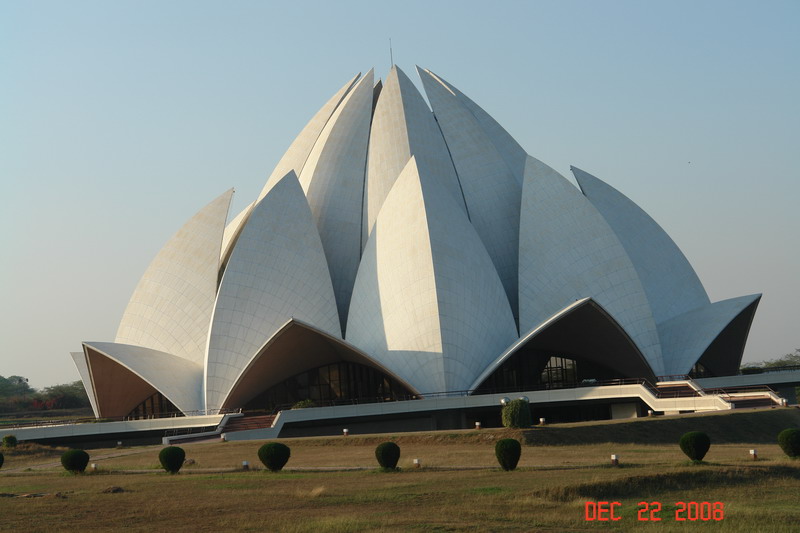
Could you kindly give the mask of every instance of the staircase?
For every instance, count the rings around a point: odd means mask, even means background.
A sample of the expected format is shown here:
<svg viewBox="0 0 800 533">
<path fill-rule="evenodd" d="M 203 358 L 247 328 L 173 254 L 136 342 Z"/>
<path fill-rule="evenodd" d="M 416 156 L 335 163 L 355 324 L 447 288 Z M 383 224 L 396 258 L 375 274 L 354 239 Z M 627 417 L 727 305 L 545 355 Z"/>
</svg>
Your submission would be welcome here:
<svg viewBox="0 0 800 533">
<path fill-rule="evenodd" d="M 701 410 L 685 404 L 694 400 L 709 400 L 714 398 L 727 408 L 718 406 L 715 408 L 735 409 L 765 407 L 772 407 L 782 405 L 782 399 L 768 387 L 762 386 L 732 387 L 712 389 L 702 389 L 692 380 L 687 378 L 679 381 L 661 381 L 657 383 L 654 389 L 650 389 L 661 403 L 674 401 L 673 410 L 682 411 Z"/>
<path fill-rule="evenodd" d="M 681 383 L 663 382 L 657 384 L 656 388 L 661 398 L 672 398 L 695 397 L 700 396 L 699 392 L 693 387 L 687 383 Z"/>
<path fill-rule="evenodd" d="M 749 386 L 747 387 L 742 387 L 718 389 L 706 389 L 702 392 L 706 394 L 715 394 L 720 396 L 730 403 L 733 409 L 764 407 L 773 407 L 783 405 L 783 399 L 767 386 Z"/>
<path fill-rule="evenodd" d="M 751 396 L 743 396 L 732 397 L 728 400 L 733 404 L 734 409 L 776 406 L 775 405 L 775 401 L 770 397 L 766 395 L 755 395 Z"/>
<path fill-rule="evenodd" d="M 245 415 L 245 416 L 230 419 L 224 428 L 224 433 L 256 429 L 269 428 L 273 426 L 276 415 L 269 415 L 249 416 Z"/>
<path fill-rule="evenodd" d="M 194 434 L 191 433 L 179 435 L 165 435 L 162 441 L 165 445 L 171 445 L 177 443 L 206 442 L 218 441 L 223 433 L 228 433 L 253 429 L 271 428 L 277 415 L 246 416 L 238 413 L 224 415 L 226 416 L 213 431 L 206 431 Z"/>
</svg>

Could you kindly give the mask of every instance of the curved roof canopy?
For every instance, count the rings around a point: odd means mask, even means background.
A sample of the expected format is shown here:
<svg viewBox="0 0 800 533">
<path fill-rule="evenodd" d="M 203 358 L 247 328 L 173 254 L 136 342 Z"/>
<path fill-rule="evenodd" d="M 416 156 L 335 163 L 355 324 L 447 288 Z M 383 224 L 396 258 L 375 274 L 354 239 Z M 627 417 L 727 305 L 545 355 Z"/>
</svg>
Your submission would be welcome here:
<svg viewBox="0 0 800 533">
<path fill-rule="evenodd" d="M 202 366 L 173 355 L 143 347 L 113 343 L 93 342 L 83 342 L 85 360 L 91 376 L 97 417 L 120 417 L 128 415 L 138 404 L 156 392 L 160 392 L 184 413 L 202 411 Z"/>
<path fill-rule="evenodd" d="M 516 353 L 524 349 L 540 351 L 572 358 L 577 357 L 612 369 L 627 377 L 642 377 L 655 382 L 655 376 L 634 342 L 606 310 L 591 298 L 584 298 L 566 307 L 529 331 L 516 342 L 505 350 L 470 386 L 470 390 L 475 390 Z"/>
<path fill-rule="evenodd" d="M 295 319 L 290 319 L 268 340 L 237 378 L 229 393 L 222 403 L 222 408 L 234 408 L 243 406 L 261 393 L 289 378 L 310 369 L 342 361 L 353 362 L 373 368 L 393 378 L 404 386 L 413 394 L 419 394 L 414 388 L 363 352 L 343 340 Z M 297 357 L 298 353 L 307 354 L 307 357 Z"/>
<path fill-rule="evenodd" d="M 757 294 L 730 299 L 707 305 L 679 315 L 659 325 L 659 330 L 665 358 L 669 365 L 666 370 L 666 375 L 684 375 L 689 373 L 695 363 L 699 361 L 709 371 L 715 375 L 729 375 L 738 372 L 747 335 L 761 295 Z"/>
</svg>

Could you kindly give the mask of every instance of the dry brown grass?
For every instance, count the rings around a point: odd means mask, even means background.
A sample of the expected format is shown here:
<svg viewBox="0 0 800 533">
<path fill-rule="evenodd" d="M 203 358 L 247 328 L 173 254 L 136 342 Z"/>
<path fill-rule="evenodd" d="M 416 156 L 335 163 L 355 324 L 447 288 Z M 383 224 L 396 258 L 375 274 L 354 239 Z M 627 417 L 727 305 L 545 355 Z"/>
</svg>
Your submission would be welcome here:
<svg viewBox="0 0 800 533">
<path fill-rule="evenodd" d="M 13 468 L 22 468 L 36 465 L 51 461 L 59 461 L 60 457 L 68 448 L 62 447 L 57 447 L 45 446 L 34 443 L 22 442 L 15 447 L 11 448 L 0 447 L 0 452 L 5 456 L 4 469 L 7 470 Z"/>
<path fill-rule="evenodd" d="M 239 442 L 185 445 L 187 456 L 197 462 L 174 476 L 147 470 L 157 468 L 158 446 L 129 449 L 92 450 L 92 461 L 101 467 L 100 473 L 78 476 L 62 473 L 59 468 L 30 472 L 6 472 L 17 460 L 7 461 L 0 473 L 0 493 L 45 495 L 30 498 L 0 497 L 0 531 L 165 531 L 271 531 L 319 533 L 361 531 L 584 531 L 613 528 L 627 531 L 645 528 L 672 531 L 694 529 L 734 531 L 795 531 L 800 518 L 795 498 L 800 484 L 800 464 L 784 457 L 776 445 L 758 445 L 760 461 L 749 460 L 747 445 L 712 445 L 705 465 L 691 466 L 675 445 L 596 444 L 577 446 L 524 446 L 520 469 L 511 473 L 498 470 L 492 444 L 506 431 L 462 432 L 395 436 L 402 449 L 400 473 L 377 473 L 373 447 L 391 436 L 283 440 L 293 451 L 285 472 L 204 472 L 206 468 L 237 468 L 243 459 L 259 466 L 256 451 L 262 442 Z M 722 523 L 674 522 L 675 501 L 723 501 L 726 505 L 726 518 Z M 583 502 L 601 498 L 620 500 L 624 519 L 613 523 L 585 522 Z M 665 507 L 658 525 L 637 521 L 636 510 L 641 498 L 661 501 Z M 610 453 L 621 455 L 623 468 L 608 467 Z M 362 466 L 364 470 L 302 470 Z M 123 487 L 123 493 L 102 493 L 109 486 Z M 410 462 L 419 457 L 425 468 L 413 469 Z M 142 471 L 139 475 L 126 474 L 123 470 Z"/>
</svg>

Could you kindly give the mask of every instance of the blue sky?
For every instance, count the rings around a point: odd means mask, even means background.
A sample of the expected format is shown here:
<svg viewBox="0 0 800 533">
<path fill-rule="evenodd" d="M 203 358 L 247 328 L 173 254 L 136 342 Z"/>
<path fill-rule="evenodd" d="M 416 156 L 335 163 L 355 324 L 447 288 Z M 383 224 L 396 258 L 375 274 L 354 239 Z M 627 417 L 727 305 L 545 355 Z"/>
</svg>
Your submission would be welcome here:
<svg viewBox="0 0 800 533">
<path fill-rule="evenodd" d="M 374 66 L 378 77 L 385 77 L 390 66 L 388 40 L 392 38 L 395 62 L 416 81 L 415 63 L 440 74 L 492 114 L 529 152 L 566 175 L 573 164 L 603 179 L 635 201 L 663 226 L 692 262 L 713 301 L 759 292 L 765 293 L 752 328 L 744 360 L 771 359 L 800 347 L 800 245 L 798 147 L 800 112 L 800 3 L 794 1 L 552 2 L 349 1 L 327 2 L 30 2 L 0 1 L 0 181 L 2 185 L 0 286 L 2 290 L 0 375 L 24 375 L 35 388 L 79 379 L 67 352 L 78 351 L 82 340 L 111 340 L 132 290 L 157 250 L 194 212 L 231 186 L 237 188 L 232 213 L 253 200 L 284 150 L 317 109 L 349 78 Z"/>
</svg>

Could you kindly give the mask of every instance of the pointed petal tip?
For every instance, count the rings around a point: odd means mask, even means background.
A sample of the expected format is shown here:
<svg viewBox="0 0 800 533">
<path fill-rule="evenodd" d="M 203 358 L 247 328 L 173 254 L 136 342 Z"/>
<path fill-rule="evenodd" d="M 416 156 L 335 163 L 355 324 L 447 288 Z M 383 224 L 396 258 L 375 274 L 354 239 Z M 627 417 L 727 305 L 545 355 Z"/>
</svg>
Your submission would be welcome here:
<svg viewBox="0 0 800 533">
<path fill-rule="evenodd" d="M 748 300 L 752 302 L 754 302 L 758 301 L 762 298 L 763 294 L 764 293 L 752 293 L 754 294 L 749 294 L 738 297 L 737 299 Z"/>
<path fill-rule="evenodd" d="M 407 77 L 406 73 L 399 67 L 397 65 L 393 65 L 392 67 L 393 71 L 397 72 L 397 73 Z"/>
<path fill-rule="evenodd" d="M 297 175 L 294 169 L 291 169 L 279 179 L 282 180 L 283 180 L 291 176 L 292 177 L 295 179 L 298 179 Z"/>
<path fill-rule="evenodd" d="M 348 92 L 355 84 L 356 84 L 356 82 L 360 80 L 362 76 L 362 72 L 360 71 L 348 81 L 345 86 Z"/>
</svg>

